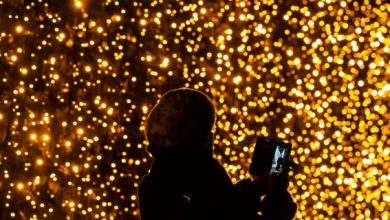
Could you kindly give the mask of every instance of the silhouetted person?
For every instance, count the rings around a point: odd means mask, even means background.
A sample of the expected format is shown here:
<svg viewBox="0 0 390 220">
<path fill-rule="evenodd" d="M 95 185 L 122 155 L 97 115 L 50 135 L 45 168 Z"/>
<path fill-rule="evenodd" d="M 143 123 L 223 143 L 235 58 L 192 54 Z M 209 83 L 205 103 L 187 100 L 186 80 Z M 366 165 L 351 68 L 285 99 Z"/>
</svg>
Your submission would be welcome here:
<svg viewBox="0 0 390 220">
<path fill-rule="evenodd" d="M 291 219 L 295 216 L 296 206 L 287 190 L 288 182 L 286 173 L 281 180 L 273 190 L 268 188 L 268 177 L 258 178 L 254 181 L 247 179 L 233 185 L 226 171 L 212 155 L 213 145 L 213 132 L 215 120 L 215 109 L 210 99 L 203 93 L 190 89 L 178 89 L 167 92 L 151 111 L 146 122 L 145 133 L 150 144 L 148 150 L 152 155 L 154 159 L 150 172 L 142 180 L 139 187 L 139 203 L 142 220 L 210 220 L 227 220 L 234 219 L 241 220 L 264 219 Z M 268 193 L 261 203 L 260 196 Z M 261 210 L 262 216 L 257 214 Z"/>
</svg>

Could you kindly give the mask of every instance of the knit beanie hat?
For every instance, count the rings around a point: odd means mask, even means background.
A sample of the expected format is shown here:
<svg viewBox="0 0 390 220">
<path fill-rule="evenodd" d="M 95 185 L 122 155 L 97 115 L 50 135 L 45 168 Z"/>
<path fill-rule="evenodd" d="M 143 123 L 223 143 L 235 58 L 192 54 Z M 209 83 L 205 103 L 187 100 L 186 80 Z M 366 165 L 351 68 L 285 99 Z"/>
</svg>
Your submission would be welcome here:
<svg viewBox="0 0 390 220">
<path fill-rule="evenodd" d="M 166 92 L 151 111 L 146 121 L 145 134 L 149 143 L 155 147 L 162 148 L 167 148 L 185 147 L 190 148 L 203 143 L 207 138 L 211 136 L 215 120 L 215 111 L 213 103 L 205 93 L 192 89 L 184 88 L 180 88 Z"/>
</svg>

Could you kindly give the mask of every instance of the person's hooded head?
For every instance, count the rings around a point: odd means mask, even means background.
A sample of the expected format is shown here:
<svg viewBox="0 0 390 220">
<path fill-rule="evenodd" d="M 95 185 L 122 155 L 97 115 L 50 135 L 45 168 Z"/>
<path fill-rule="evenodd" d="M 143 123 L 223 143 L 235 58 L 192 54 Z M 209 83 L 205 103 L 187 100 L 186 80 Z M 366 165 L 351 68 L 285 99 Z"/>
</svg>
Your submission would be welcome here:
<svg viewBox="0 0 390 220">
<path fill-rule="evenodd" d="M 213 139 L 213 132 L 212 132 L 215 121 L 215 111 L 213 103 L 207 95 L 202 92 L 193 89 L 181 88 L 166 92 L 151 111 L 146 121 L 145 134 L 150 145 L 149 150 L 150 152 L 154 148 L 160 150 L 165 150 L 177 149 L 189 152 L 207 148 L 211 151 Z"/>
</svg>

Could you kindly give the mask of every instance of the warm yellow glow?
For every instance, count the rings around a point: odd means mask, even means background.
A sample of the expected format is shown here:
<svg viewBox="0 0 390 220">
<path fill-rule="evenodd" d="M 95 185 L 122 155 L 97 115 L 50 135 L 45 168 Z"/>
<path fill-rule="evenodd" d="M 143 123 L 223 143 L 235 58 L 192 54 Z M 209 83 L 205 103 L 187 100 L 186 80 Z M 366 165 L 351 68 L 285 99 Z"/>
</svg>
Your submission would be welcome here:
<svg viewBox="0 0 390 220">
<path fill-rule="evenodd" d="M 37 135 L 34 133 L 33 132 L 30 136 L 31 140 L 36 140 L 37 139 Z"/>
<path fill-rule="evenodd" d="M 39 158 L 38 160 L 37 158 L 36 164 L 39 166 L 43 165 L 43 159 Z"/>
<path fill-rule="evenodd" d="M 368 1 L 349 0 L 287 1 L 264 0 L 254 1 L 165 1 L 73 0 L 69 2 L 41 0 L 33 1 L 0 1 L 0 64 L 0 138 L 1 196 L 5 219 L 52 219 L 56 217 L 88 219 L 139 219 L 137 188 L 152 161 L 144 137 L 146 117 L 155 103 L 167 90 L 179 87 L 195 88 L 209 94 L 216 107 L 217 121 L 215 128 L 215 156 L 224 167 L 235 182 L 249 176 L 247 172 L 256 136 L 277 137 L 293 144 L 292 158 L 301 163 L 301 169 L 291 176 L 290 191 L 298 204 L 297 219 L 389 219 L 390 190 L 388 186 L 389 176 L 387 170 L 390 159 L 389 124 L 390 73 L 389 2 L 384 0 Z"/>
<path fill-rule="evenodd" d="M 17 25 L 15 29 L 17 33 L 19 33 L 23 32 L 23 26 L 19 25 L 18 26 Z"/>
<path fill-rule="evenodd" d="M 18 190 L 23 190 L 24 188 L 24 184 L 22 183 L 18 183 L 16 186 Z"/>
<path fill-rule="evenodd" d="M 80 8 L 84 5 L 83 4 L 81 1 L 77 0 L 74 2 L 75 7 Z"/>
</svg>

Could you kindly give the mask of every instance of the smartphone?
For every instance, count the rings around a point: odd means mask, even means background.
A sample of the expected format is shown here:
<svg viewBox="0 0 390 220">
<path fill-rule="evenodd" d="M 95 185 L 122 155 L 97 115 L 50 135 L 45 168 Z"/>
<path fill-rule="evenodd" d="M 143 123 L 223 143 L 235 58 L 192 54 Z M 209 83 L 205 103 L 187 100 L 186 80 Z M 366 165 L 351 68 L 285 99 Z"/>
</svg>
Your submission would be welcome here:
<svg viewBox="0 0 390 220">
<path fill-rule="evenodd" d="M 252 161 L 249 168 L 249 173 L 253 175 L 261 176 L 268 173 L 273 173 L 278 175 L 281 174 L 288 164 L 290 154 L 291 150 L 291 144 L 276 140 L 263 137 L 258 137 L 256 143 L 252 157 Z"/>
</svg>

